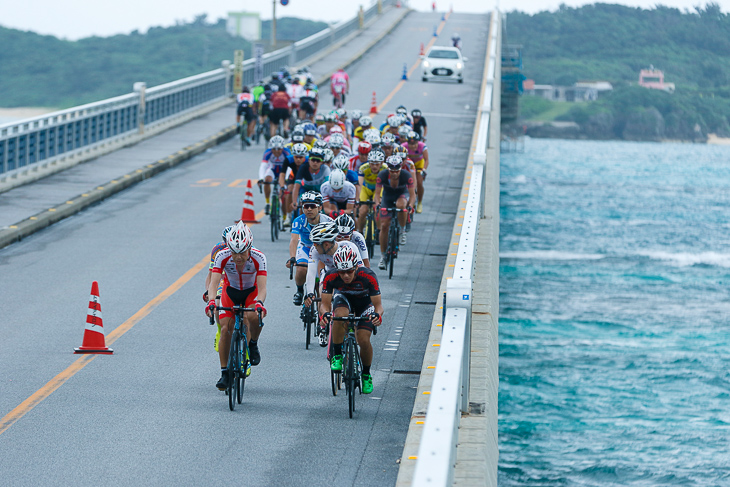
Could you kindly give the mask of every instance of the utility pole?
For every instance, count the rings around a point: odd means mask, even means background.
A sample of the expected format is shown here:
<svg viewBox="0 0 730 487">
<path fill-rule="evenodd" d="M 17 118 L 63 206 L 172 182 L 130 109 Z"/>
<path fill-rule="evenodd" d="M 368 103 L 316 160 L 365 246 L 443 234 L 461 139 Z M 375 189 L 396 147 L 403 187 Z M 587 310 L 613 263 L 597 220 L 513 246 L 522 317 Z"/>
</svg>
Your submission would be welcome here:
<svg viewBox="0 0 730 487">
<path fill-rule="evenodd" d="M 272 0 L 272 14 L 271 37 L 271 42 L 272 48 L 276 48 L 276 0 Z"/>
</svg>

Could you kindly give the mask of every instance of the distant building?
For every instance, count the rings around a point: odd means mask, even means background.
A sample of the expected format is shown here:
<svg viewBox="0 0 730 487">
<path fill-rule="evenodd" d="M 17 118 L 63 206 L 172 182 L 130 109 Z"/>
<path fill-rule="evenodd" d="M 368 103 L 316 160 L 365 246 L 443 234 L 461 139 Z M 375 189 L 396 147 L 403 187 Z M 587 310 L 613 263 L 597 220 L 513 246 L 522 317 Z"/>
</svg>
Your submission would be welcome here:
<svg viewBox="0 0 730 487">
<path fill-rule="evenodd" d="M 639 85 L 651 89 L 656 89 L 672 93 L 675 91 L 675 83 L 664 83 L 664 73 L 660 70 L 655 69 L 651 64 L 649 69 L 642 69 L 640 72 L 639 81 Z"/>
<path fill-rule="evenodd" d="M 600 93 L 612 90 L 612 84 L 606 81 L 583 81 L 576 83 L 572 86 L 560 86 L 535 84 L 534 80 L 529 79 L 524 82 L 524 95 L 538 96 L 551 101 L 559 101 L 576 102 L 593 101 L 599 98 Z"/>
<path fill-rule="evenodd" d="M 229 34 L 235 37 L 241 37 L 247 40 L 252 41 L 261 40 L 261 21 L 258 13 L 246 12 L 229 12 L 227 22 L 226 29 Z"/>
</svg>

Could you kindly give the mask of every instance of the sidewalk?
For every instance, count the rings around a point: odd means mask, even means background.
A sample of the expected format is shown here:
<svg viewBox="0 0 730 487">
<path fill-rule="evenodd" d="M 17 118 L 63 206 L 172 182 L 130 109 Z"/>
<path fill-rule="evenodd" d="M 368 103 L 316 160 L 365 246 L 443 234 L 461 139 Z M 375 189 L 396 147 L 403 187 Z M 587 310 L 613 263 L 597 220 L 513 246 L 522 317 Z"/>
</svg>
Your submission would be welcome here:
<svg viewBox="0 0 730 487">
<path fill-rule="evenodd" d="M 234 135 L 234 110 L 232 105 L 219 109 L 132 146 L 124 148 L 42 179 L 0 194 L 0 249 L 75 213 L 136 183 L 183 162 L 226 140 Z M 360 33 L 309 65 L 310 70 L 319 84 L 338 68 L 347 66 L 357 60 L 393 29 L 408 13 L 408 9 L 391 7 L 384 10 L 382 16 L 375 17 Z"/>
</svg>

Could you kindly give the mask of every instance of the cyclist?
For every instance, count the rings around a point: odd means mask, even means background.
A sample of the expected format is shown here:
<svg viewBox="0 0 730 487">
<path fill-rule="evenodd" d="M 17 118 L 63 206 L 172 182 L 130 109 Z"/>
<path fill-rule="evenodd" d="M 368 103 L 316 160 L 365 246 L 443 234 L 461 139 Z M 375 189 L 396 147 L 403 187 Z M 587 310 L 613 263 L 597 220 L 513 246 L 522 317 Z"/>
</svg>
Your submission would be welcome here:
<svg viewBox="0 0 730 487">
<path fill-rule="evenodd" d="M 313 148 L 309 153 L 309 160 L 307 164 L 302 164 L 295 176 L 295 180 L 292 192 L 292 200 L 290 206 L 291 211 L 296 210 L 300 188 L 304 191 L 314 191 L 319 193 L 322 184 L 329 178 L 330 172 L 329 167 L 323 165 L 326 156 L 323 149 Z"/>
<path fill-rule="evenodd" d="M 248 86 L 243 86 L 242 93 L 237 95 L 237 113 L 236 118 L 237 130 L 240 134 L 241 126 L 240 122 L 242 114 L 247 124 L 247 131 L 245 139 L 246 144 L 250 147 L 251 143 L 250 140 L 253 134 L 255 128 L 255 124 L 251 123 L 256 117 L 254 110 L 255 108 L 255 102 L 254 95 L 250 93 Z"/>
<path fill-rule="evenodd" d="M 374 149 L 368 155 L 368 163 L 361 165 L 358 172 L 359 180 L 361 188 L 360 195 L 360 202 L 373 201 L 376 188 L 378 175 L 382 167 L 382 164 L 385 160 L 385 154 L 379 149 Z M 356 227 L 361 233 L 365 225 L 367 211 L 362 211 L 366 208 L 363 207 L 359 212 Z"/>
<path fill-rule="evenodd" d="M 226 238 L 227 248 L 220 251 L 216 256 L 208 289 L 208 295 L 213 296 L 221 283 L 224 270 L 225 278 L 220 302 L 223 307 L 238 305 L 253 307 L 261 311 L 262 317 L 267 316 L 264 304 L 267 293 L 267 281 L 266 258 L 262 252 L 252 246 L 253 238 L 251 231 L 245 223 L 239 221 L 233 229 L 229 231 Z M 227 366 L 231 337 L 234 325 L 234 314 L 230 311 L 220 311 L 221 335 L 219 345 L 219 354 L 221 369 L 221 377 L 216 386 L 219 390 L 225 390 L 229 382 Z M 258 342 L 261 331 L 257 312 L 247 312 L 244 316 L 244 323 L 247 328 L 250 361 L 252 366 L 258 365 L 261 359 Z M 216 305 L 215 300 L 210 300 L 206 307 L 206 314 L 210 317 Z"/>
<path fill-rule="evenodd" d="M 318 105 L 318 95 L 313 84 L 309 82 L 304 86 L 304 90 L 300 94 L 300 109 L 299 118 L 302 120 L 312 120 L 317 109 Z"/>
<path fill-rule="evenodd" d="M 303 214 L 298 216 L 292 223 L 291 236 L 289 247 L 290 259 L 294 258 L 297 264 L 307 264 L 312 244 L 310 237 L 310 233 L 313 227 L 323 222 L 331 221 L 332 219 L 326 215 L 320 213 L 322 202 L 322 197 L 320 193 L 313 191 L 308 191 L 302 195 L 301 201 Z M 302 303 L 304 294 L 304 287 L 307 272 L 305 268 L 298 266 L 295 273 L 295 282 L 297 290 L 293 297 L 293 304 L 299 307 Z M 287 269 L 291 267 L 291 261 L 287 260 L 286 265 Z"/>
<path fill-rule="evenodd" d="M 364 116 L 359 119 L 359 125 L 354 131 L 354 137 L 360 141 L 365 140 L 364 133 L 367 130 L 372 128 L 372 118 L 368 116 Z"/>
<path fill-rule="evenodd" d="M 222 231 L 222 240 L 212 248 L 208 272 L 206 276 L 205 285 L 206 290 L 203 295 L 203 300 L 207 303 L 209 302 L 208 295 L 208 289 L 212 276 L 212 270 L 217 254 L 222 250 L 227 249 L 226 237 L 230 230 L 235 227 L 229 226 Z M 214 341 L 214 348 L 217 353 L 218 351 L 218 345 L 220 337 L 220 331 L 221 327 L 217 309 L 215 312 L 215 319 L 217 327 L 217 330 Z M 222 286 L 219 286 L 216 294 L 216 303 L 220 303 L 220 297 L 222 290 Z"/>
<path fill-rule="evenodd" d="M 308 146 L 309 150 L 313 148 L 315 140 L 317 139 L 318 132 L 315 123 L 308 123 L 304 125 L 304 144 Z"/>
<path fill-rule="evenodd" d="M 420 214 L 422 210 L 424 192 L 424 188 L 423 184 L 427 174 L 426 170 L 429 164 L 428 147 L 420 139 L 418 133 L 414 131 L 410 131 L 407 135 L 407 141 L 401 145 L 408 150 L 408 157 L 415 164 L 416 172 L 418 203 L 415 211 Z"/>
<path fill-rule="evenodd" d="M 355 223 L 353 219 L 350 215 L 344 214 L 339 216 L 334 220 L 338 227 L 338 235 L 336 239 L 338 241 L 349 241 L 356 245 L 363 262 L 363 265 L 369 268 L 370 264 L 369 256 L 365 239 L 361 233 L 355 230 Z"/>
<path fill-rule="evenodd" d="M 285 140 L 280 136 L 274 136 L 269 140 L 268 149 L 264 152 L 262 162 L 259 171 L 259 179 L 271 183 L 275 178 L 278 180 L 285 162 L 290 153 L 285 147 Z M 266 203 L 265 210 L 265 214 L 269 215 L 270 205 L 270 200 L 271 188 L 268 184 L 264 186 L 264 191 Z"/>
<path fill-rule="evenodd" d="M 362 362 L 362 392 L 366 394 L 372 393 L 373 383 L 370 371 L 372 363 L 373 353 L 370 337 L 375 326 L 381 326 L 384 311 L 381 300 L 379 283 L 374 272 L 368 268 L 358 265 L 358 255 L 350 247 L 342 247 L 337 249 L 333 257 L 333 262 L 336 269 L 327 273 L 323 280 L 323 288 L 320 309 L 322 316 L 321 323 L 326 324 L 333 312 L 335 317 L 344 317 L 352 313 L 361 316 L 370 316 L 370 321 L 360 322 L 356 328 L 356 336 Z M 332 348 L 331 371 L 342 371 L 342 347 L 346 330 L 346 322 L 338 321 L 332 325 Z"/>
<path fill-rule="evenodd" d="M 340 169 L 334 169 L 330 174 L 329 180 L 324 182 L 321 187 L 321 192 L 323 199 L 323 208 L 326 214 L 335 217 L 342 212 L 349 214 L 353 212 L 356 194 L 356 189 L 354 185 L 346 180 L 345 174 Z"/>
<path fill-rule="evenodd" d="M 359 183 L 357 171 L 351 170 L 350 167 L 350 160 L 344 154 L 340 154 L 334 158 L 331 167 L 332 170 L 337 169 L 341 170 L 346 176 L 346 180 L 353 184 L 358 191 L 356 193 L 356 201 L 359 194 Z"/>
<path fill-rule="evenodd" d="M 400 116 L 402 120 L 401 124 L 406 124 L 410 126 L 411 128 L 413 125 L 413 121 L 406 108 L 404 105 L 400 105 L 396 110 L 396 114 Z"/>
<path fill-rule="evenodd" d="M 278 125 L 281 120 L 284 124 L 284 131 L 288 134 L 289 126 L 289 119 L 290 115 L 289 108 L 290 99 L 285 85 L 281 84 L 278 88 L 278 91 L 273 93 L 271 99 L 272 110 L 269 115 L 270 123 L 270 137 L 274 136 Z"/>
<path fill-rule="evenodd" d="M 458 33 L 454 33 L 451 38 L 453 47 L 454 47 L 458 48 L 461 52 L 462 48 L 462 44 L 460 36 Z"/>
<path fill-rule="evenodd" d="M 427 123 L 425 118 L 422 113 L 420 109 L 414 109 L 411 113 L 414 122 L 413 127 L 414 131 L 418 133 L 423 141 L 425 141 L 427 134 Z"/>
<path fill-rule="evenodd" d="M 355 136 L 354 134 L 356 129 L 360 126 L 360 119 L 361 119 L 363 115 L 361 110 L 352 110 L 350 113 L 350 117 L 352 128 L 350 134 L 353 139 Z"/>
<path fill-rule="evenodd" d="M 414 178 L 408 171 L 402 170 L 402 159 L 398 156 L 391 156 L 386 161 L 387 169 L 382 170 L 378 175 L 374 195 L 374 203 L 381 207 L 379 220 L 380 228 L 380 236 L 381 258 L 379 264 L 379 269 L 385 269 L 385 261 L 384 256 L 386 252 L 388 241 L 388 234 L 391 222 L 391 215 L 387 210 L 391 208 L 398 208 L 402 210 L 413 207 L 416 199 Z M 398 224 L 400 228 L 400 245 L 406 245 L 406 236 L 405 228 L 407 221 L 407 212 L 397 212 Z"/>
<path fill-rule="evenodd" d="M 293 146 L 298 143 L 303 143 L 305 138 L 303 127 L 298 126 L 293 129 L 291 136 L 291 141 L 284 146 L 290 153 Z"/>
<path fill-rule="evenodd" d="M 291 196 L 295 180 L 295 176 L 301 166 L 308 163 L 308 155 L 309 151 L 304 143 L 298 143 L 292 146 L 291 156 L 288 157 L 279 175 L 279 183 L 281 188 L 286 188 L 282 193 L 282 207 L 286 215 L 283 226 L 287 227 L 291 225 L 292 215 L 288 210 L 291 206 Z"/>
<path fill-rule="evenodd" d="M 368 155 L 372 148 L 372 146 L 368 141 L 363 141 L 358 144 L 357 149 L 357 154 L 349 159 L 350 168 L 355 171 L 358 171 L 361 165 L 366 163 L 368 160 Z"/>
<path fill-rule="evenodd" d="M 295 77 L 291 84 L 287 85 L 287 93 L 290 98 L 290 106 L 292 114 L 298 114 L 300 103 L 300 98 L 303 92 L 304 92 L 304 88 L 300 85 L 298 77 Z"/>
<path fill-rule="evenodd" d="M 333 156 L 336 157 L 341 154 L 345 155 L 349 158 L 349 146 L 346 141 L 342 133 L 334 132 L 327 140 L 329 148 L 333 151 Z"/>
<path fill-rule="evenodd" d="M 336 97 L 337 99 L 337 93 L 339 92 L 341 99 L 341 105 L 345 105 L 345 96 L 349 91 L 349 77 L 343 68 L 339 68 L 336 72 L 332 74 L 330 81 L 331 90 L 333 97 L 333 105 L 337 106 Z"/>
</svg>

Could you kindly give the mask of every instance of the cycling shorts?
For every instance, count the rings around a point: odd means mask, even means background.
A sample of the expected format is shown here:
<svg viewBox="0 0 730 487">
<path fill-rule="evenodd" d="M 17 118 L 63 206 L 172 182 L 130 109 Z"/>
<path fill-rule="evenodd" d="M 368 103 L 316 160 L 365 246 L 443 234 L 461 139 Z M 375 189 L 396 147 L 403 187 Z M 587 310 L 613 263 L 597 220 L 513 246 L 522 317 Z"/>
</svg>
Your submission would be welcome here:
<svg viewBox="0 0 730 487">
<path fill-rule="evenodd" d="M 368 316 L 376 311 L 369 297 L 354 299 L 356 298 L 349 298 L 335 290 L 333 294 L 332 309 L 335 310 L 342 307 L 346 308 L 351 312 L 357 316 Z M 374 325 L 369 321 L 359 322 L 356 326 L 356 330 L 365 329 L 372 332 L 374 329 Z"/>
<path fill-rule="evenodd" d="M 290 114 L 289 110 L 285 108 L 274 108 L 269 115 L 270 121 L 275 124 L 278 124 L 280 120 L 285 120 L 289 118 Z"/>
<path fill-rule="evenodd" d="M 425 161 L 422 157 L 422 159 L 418 161 L 415 161 L 415 169 L 419 171 L 424 169 Z"/>
<path fill-rule="evenodd" d="M 282 169 L 282 165 L 274 165 L 272 169 L 272 167 L 268 167 L 264 173 L 263 178 L 271 177 L 273 181 L 274 180 L 278 181 L 279 173 L 280 175 Z"/>
<path fill-rule="evenodd" d="M 396 201 L 401 198 L 407 199 L 409 195 L 407 191 L 399 195 L 388 195 L 384 194 L 381 200 L 381 204 L 380 215 L 381 218 L 390 219 L 390 212 L 387 211 L 388 208 L 392 208 L 396 207 Z"/>
<path fill-rule="evenodd" d="M 296 256 L 296 264 L 304 264 L 308 263 L 309 259 L 309 255 L 311 250 L 311 246 L 305 246 L 300 242 L 297 247 Z"/>
<path fill-rule="evenodd" d="M 244 107 L 239 105 L 237 113 L 239 116 L 244 115 L 244 117 L 247 123 L 249 123 L 254 120 L 255 120 L 255 116 L 253 111 L 251 107 Z"/>
<path fill-rule="evenodd" d="M 242 305 L 246 307 L 252 307 L 258 297 L 257 288 L 254 286 L 243 290 L 239 290 L 230 286 L 226 286 L 221 297 L 221 307 L 229 307 Z M 234 318 L 234 312 L 227 310 L 223 310 L 219 312 L 219 320 L 228 317 Z"/>
</svg>

